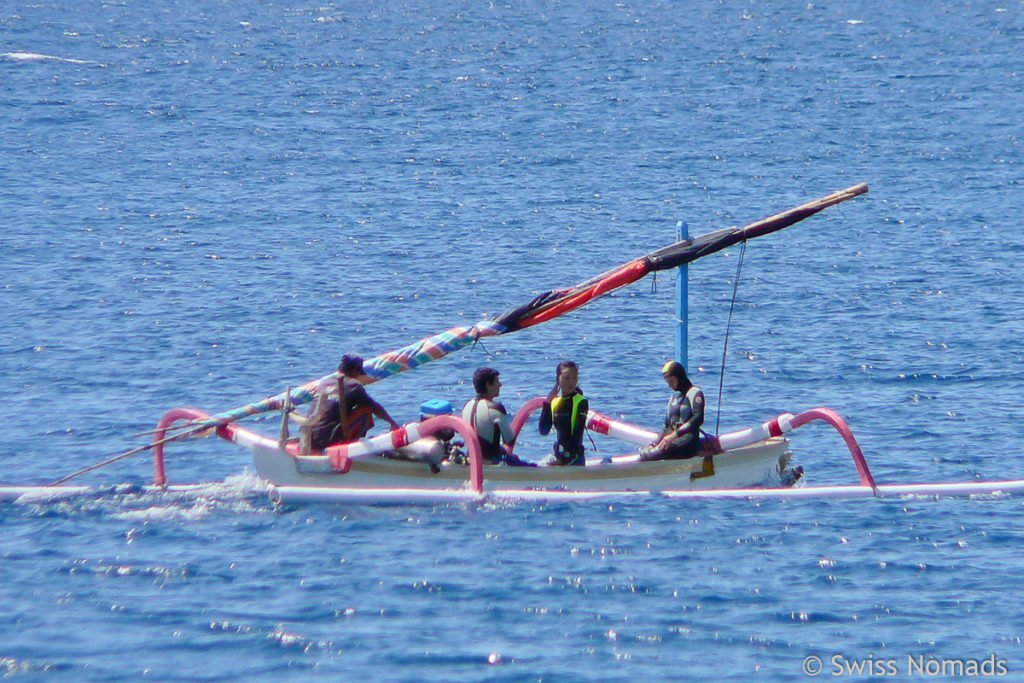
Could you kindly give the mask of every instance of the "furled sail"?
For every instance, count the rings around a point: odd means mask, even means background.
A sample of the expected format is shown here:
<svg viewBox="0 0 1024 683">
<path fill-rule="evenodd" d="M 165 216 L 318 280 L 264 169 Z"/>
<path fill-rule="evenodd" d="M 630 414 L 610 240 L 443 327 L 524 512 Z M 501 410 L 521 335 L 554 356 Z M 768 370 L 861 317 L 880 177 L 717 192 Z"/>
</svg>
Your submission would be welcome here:
<svg viewBox="0 0 1024 683">
<path fill-rule="evenodd" d="M 469 327 L 456 327 L 420 340 L 402 348 L 367 359 L 364 364 L 368 384 L 437 359 L 470 345 L 481 338 L 504 334 L 536 325 L 581 307 L 593 300 L 638 280 L 650 273 L 674 268 L 741 242 L 780 230 L 804 219 L 826 208 L 867 192 L 867 184 L 861 183 L 741 227 L 725 228 L 689 239 L 682 240 L 630 261 L 572 287 L 544 292 L 522 305 Z M 287 391 L 237 408 L 217 414 L 200 423 L 192 423 L 189 427 L 201 428 L 233 422 L 244 417 L 282 408 L 288 397 Z M 290 403 L 296 405 L 309 402 L 317 385 L 322 381 L 338 375 L 334 373 L 291 389 Z"/>
</svg>

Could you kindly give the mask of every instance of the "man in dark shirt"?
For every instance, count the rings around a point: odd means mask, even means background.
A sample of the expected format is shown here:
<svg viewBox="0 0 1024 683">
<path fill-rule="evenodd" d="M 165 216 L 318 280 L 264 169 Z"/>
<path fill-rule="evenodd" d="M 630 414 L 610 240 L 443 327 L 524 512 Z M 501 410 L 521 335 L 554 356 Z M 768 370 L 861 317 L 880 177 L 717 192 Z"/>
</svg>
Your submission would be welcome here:
<svg viewBox="0 0 1024 683">
<path fill-rule="evenodd" d="M 312 411 L 305 419 L 310 435 L 309 446 L 313 449 L 322 449 L 332 444 L 350 442 L 364 437 L 374 424 L 373 417 L 377 417 L 389 423 L 392 430 L 401 427 L 381 405 L 372 399 L 359 379 L 364 375 L 362 357 L 346 354 L 342 359 L 338 369 L 339 376 L 336 380 L 328 379 L 316 388 L 317 400 Z M 345 400 L 339 401 L 338 396 L 343 396 Z"/>
</svg>

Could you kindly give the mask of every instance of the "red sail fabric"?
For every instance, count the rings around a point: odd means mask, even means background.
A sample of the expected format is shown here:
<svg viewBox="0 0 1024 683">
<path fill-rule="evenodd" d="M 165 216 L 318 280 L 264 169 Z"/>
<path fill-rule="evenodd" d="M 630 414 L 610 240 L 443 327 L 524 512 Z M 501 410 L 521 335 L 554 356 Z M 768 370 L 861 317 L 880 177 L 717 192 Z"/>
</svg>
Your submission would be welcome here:
<svg viewBox="0 0 1024 683">
<path fill-rule="evenodd" d="M 584 305 L 594 299 L 638 280 L 648 273 L 649 269 L 645 258 L 639 258 L 621 266 L 599 280 L 590 284 L 582 289 L 577 288 L 566 290 L 567 294 L 545 305 L 538 310 L 523 316 L 518 323 L 519 329 L 538 324 L 559 316 Z"/>
</svg>

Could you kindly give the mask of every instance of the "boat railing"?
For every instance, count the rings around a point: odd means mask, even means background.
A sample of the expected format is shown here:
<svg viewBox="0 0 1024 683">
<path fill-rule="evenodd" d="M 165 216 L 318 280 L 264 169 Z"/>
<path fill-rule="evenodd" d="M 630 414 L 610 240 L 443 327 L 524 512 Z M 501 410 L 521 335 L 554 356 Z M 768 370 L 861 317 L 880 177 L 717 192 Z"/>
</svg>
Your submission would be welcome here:
<svg viewBox="0 0 1024 683">
<path fill-rule="evenodd" d="M 438 415 L 371 438 L 329 447 L 322 452 L 330 459 L 333 468 L 340 473 L 348 472 L 352 459 L 406 446 L 422 438 L 434 435 L 449 428 L 462 437 L 468 451 L 469 483 L 472 490 L 479 493 L 483 491 L 484 473 L 479 438 L 471 425 L 455 415 Z M 845 420 L 831 408 L 817 407 L 796 414 L 784 413 L 757 426 L 704 438 L 703 447 L 716 454 L 770 438 L 783 436 L 795 429 L 813 421 L 825 421 L 837 430 L 845 442 L 857 469 L 861 484 L 878 490 L 862 451 Z M 161 418 L 153 435 L 154 485 L 163 487 L 167 483 L 164 459 L 164 445 L 168 442 L 214 428 L 219 437 L 248 447 L 268 439 L 230 423 L 204 428 L 200 423 L 193 432 L 186 429 L 168 438 L 167 429 L 180 420 L 202 422 L 210 419 L 209 413 L 193 408 L 175 408 Z M 600 414 L 594 411 L 588 411 L 587 427 L 599 433 L 640 445 L 645 445 L 657 440 L 657 433 Z M 521 407 L 512 420 L 513 446 L 529 416 L 543 405 L 545 397 L 536 397 L 529 400 Z M 297 445 L 289 442 L 285 450 L 296 456 Z"/>
<path fill-rule="evenodd" d="M 451 429 L 463 439 L 467 450 L 470 489 L 482 494 L 484 481 L 481 445 L 474 429 L 460 417 L 449 415 L 439 415 L 422 421 L 406 424 L 397 429 L 366 439 L 330 446 L 321 453 L 330 459 L 333 469 L 343 474 L 348 472 L 353 459 L 404 447 L 422 438 L 434 435 L 443 430 Z M 187 424 L 178 435 L 167 436 L 167 431 L 178 421 L 185 420 L 196 422 L 208 421 L 210 417 L 209 413 L 193 408 L 177 408 L 169 411 L 161 418 L 153 434 L 154 474 L 154 486 L 165 487 L 167 480 L 165 468 L 164 445 L 169 441 L 214 429 L 220 438 L 251 448 L 258 443 L 271 441 L 265 437 L 239 427 L 232 423 L 203 428 L 198 424 L 195 431 L 189 431 Z M 293 455 L 298 455 L 297 444 L 288 442 L 283 449 Z"/>
<path fill-rule="evenodd" d="M 474 492 L 483 493 L 483 478 L 482 451 L 477 433 L 466 421 L 453 415 L 438 415 L 421 421 L 410 423 L 375 438 L 390 437 L 390 447 L 382 448 L 374 452 L 403 448 L 422 438 L 432 436 L 443 430 L 450 429 L 463 438 L 467 450 L 470 487 Z M 340 473 L 348 473 L 351 460 L 355 456 L 352 452 L 362 441 L 330 446 L 324 449 L 324 454 L 330 456 L 333 468 Z M 371 455 L 371 452 L 360 452 L 359 455 Z"/>
<path fill-rule="evenodd" d="M 703 437 L 701 446 L 715 454 L 775 437 L 780 437 L 812 421 L 825 421 L 838 431 L 845 443 L 857 469 L 861 484 L 877 490 L 877 486 L 870 471 L 863 453 L 851 430 L 843 418 L 831 408 L 817 407 L 803 411 L 796 415 L 784 413 L 760 425 L 715 436 Z M 591 410 L 587 417 L 587 428 L 604 435 L 626 441 L 639 446 L 648 445 L 658 440 L 659 434 L 638 426 L 613 419 Z M 517 412 L 511 425 L 515 440 L 531 414 L 543 406 L 546 397 L 535 397 L 527 401 Z"/>
<path fill-rule="evenodd" d="M 648 445 L 658 440 L 658 434 L 641 427 L 613 419 L 590 409 L 587 414 L 586 428 L 601 434 L 641 446 Z M 526 422 L 532 414 L 542 407 L 547 397 L 539 396 L 530 399 L 517 411 L 511 423 L 514 444 Z"/>
</svg>

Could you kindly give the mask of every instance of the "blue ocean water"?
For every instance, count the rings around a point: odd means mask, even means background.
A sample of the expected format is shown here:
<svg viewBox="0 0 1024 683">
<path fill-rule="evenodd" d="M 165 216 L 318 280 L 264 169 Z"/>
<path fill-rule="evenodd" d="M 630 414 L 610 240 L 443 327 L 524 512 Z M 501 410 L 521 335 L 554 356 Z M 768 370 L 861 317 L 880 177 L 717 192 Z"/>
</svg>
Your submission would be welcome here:
<svg viewBox="0 0 1024 683">
<path fill-rule="evenodd" d="M 145 442 L 136 435 L 179 404 L 223 411 L 326 373 L 350 349 L 373 355 L 454 325 L 472 323 L 670 242 L 681 219 L 693 234 L 752 220 L 863 180 L 871 193 L 746 247 L 729 337 L 721 402 L 722 354 L 740 248 L 708 257 L 691 267 L 690 365 L 724 431 L 821 404 L 845 414 L 881 483 L 1024 478 L 1020 446 L 1024 345 L 1021 212 L 1024 180 L 1024 5 L 1020 2 L 850 2 L 562 3 L 43 2 L 0 6 L 0 380 L 7 406 L 0 444 L 0 483 L 42 484 Z M 169 479 L 212 484 L 204 496 L 148 495 L 117 488 L 66 503 L 0 506 L 0 672 L 29 678 L 198 680 L 267 679 L 471 680 L 802 679 L 807 656 L 821 656 L 821 676 L 895 669 L 902 677 L 957 673 L 950 662 L 1000 660 L 1012 679 L 1024 672 L 1019 609 L 1024 511 L 1020 497 L 835 501 L 692 501 L 655 498 L 616 502 L 416 506 L 272 506 L 241 451 L 208 438 L 169 448 Z M 594 408 L 654 427 L 666 398 L 659 367 L 673 352 L 673 279 L 662 274 L 546 325 L 496 339 L 371 389 L 399 420 L 412 420 L 424 398 L 468 399 L 472 369 L 486 363 L 500 368 L 510 409 L 547 389 L 557 360 L 573 357 Z M 857 477 L 840 438 L 825 427 L 806 427 L 794 436 L 795 457 L 811 483 L 852 483 Z M 147 483 L 152 467 L 145 453 L 80 477 L 95 486 Z"/>
</svg>

